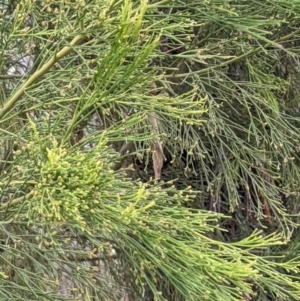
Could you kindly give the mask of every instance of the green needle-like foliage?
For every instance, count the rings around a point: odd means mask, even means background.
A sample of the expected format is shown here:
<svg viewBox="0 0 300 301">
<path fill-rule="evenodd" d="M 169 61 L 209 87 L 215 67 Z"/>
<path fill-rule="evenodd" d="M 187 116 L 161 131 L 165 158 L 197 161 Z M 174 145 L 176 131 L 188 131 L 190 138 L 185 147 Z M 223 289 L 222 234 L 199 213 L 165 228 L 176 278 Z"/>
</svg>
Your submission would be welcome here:
<svg viewBox="0 0 300 301">
<path fill-rule="evenodd" d="M 0 300 L 22 300 L 201 301 L 298 300 L 300 294 L 298 246 L 298 212 L 300 179 L 299 156 L 299 28 L 300 2 L 272 0 L 257 1 L 193 0 L 138 1 L 134 0 L 85 0 L 43 1 L 25 0 L 21 1 L 2 1 L 0 5 Z"/>
</svg>

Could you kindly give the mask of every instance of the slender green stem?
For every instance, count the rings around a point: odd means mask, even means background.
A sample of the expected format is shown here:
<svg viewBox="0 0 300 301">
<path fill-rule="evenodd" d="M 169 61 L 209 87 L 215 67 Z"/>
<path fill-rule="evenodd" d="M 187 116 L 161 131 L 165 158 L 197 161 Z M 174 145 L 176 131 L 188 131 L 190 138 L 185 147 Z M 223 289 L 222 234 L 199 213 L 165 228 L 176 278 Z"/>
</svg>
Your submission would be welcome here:
<svg viewBox="0 0 300 301">
<path fill-rule="evenodd" d="M 20 74 L 6 75 L 0 74 L 0 81 L 1 79 L 4 80 L 10 79 L 23 78 L 27 76 L 25 75 Z"/>
<path fill-rule="evenodd" d="M 31 194 L 29 193 L 23 196 L 9 201 L 0 205 L 0 210 L 5 209 L 9 207 L 20 203 L 26 199 L 27 196 L 28 198 Z"/>
<path fill-rule="evenodd" d="M 245 58 L 253 55 L 261 51 L 262 47 L 258 47 L 256 48 L 251 50 L 239 56 L 232 59 L 226 61 L 218 65 L 216 65 L 202 69 L 192 72 L 193 74 L 197 74 L 200 75 L 219 68 L 225 67 L 231 64 L 239 61 Z M 294 36 L 300 32 L 300 29 L 298 29 L 293 32 L 283 37 L 278 39 L 275 43 L 279 43 L 285 41 Z M 179 74 L 175 74 L 167 75 L 166 78 L 182 78 L 192 74 L 190 73 L 183 73 Z M 271 42 L 266 44 L 263 48 L 267 48 L 275 44 Z"/>
<path fill-rule="evenodd" d="M 74 38 L 71 42 L 69 46 L 66 46 L 52 57 L 49 61 L 31 76 L 16 92 L 8 101 L 3 107 L 0 111 L 0 119 L 2 119 L 14 106 L 24 93 L 26 89 L 33 85 L 38 79 L 50 70 L 50 68 L 62 58 L 68 54 L 72 51 L 72 47 L 80 42 L 83 38 L 83 36 L 79 35 Z"/>
</svg>

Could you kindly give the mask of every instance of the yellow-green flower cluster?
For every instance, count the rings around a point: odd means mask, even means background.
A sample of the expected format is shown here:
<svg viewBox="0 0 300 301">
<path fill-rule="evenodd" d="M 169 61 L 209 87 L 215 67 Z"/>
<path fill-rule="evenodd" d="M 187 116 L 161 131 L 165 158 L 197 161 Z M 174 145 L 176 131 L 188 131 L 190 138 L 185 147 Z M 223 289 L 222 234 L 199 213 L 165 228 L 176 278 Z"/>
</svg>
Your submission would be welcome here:
<svg viewBox="0 0 300 301">
<path fill-rule="evenodd" d="M 30 221 L 49 222 L 71 222 L 77 224 L 83 229 L 86 227 L 86 217 L 95 213 L 100 202 L 100 186 L 109 182 L 112 175 L 106 162 L 102 161 L 97 151 L 93 150 L 85 153 L 77 150 L 76 152 L 71 150 L 68 152 L 53 139 L 52 142 L 52 147 L 39 150 L 45 154 L 41 156 L 42 160 L 39 164 L 39 171 L 36 175 L 36 183 L 33 187 L 27 199 L 29 209 L 27 214 Z"/>
</svg>

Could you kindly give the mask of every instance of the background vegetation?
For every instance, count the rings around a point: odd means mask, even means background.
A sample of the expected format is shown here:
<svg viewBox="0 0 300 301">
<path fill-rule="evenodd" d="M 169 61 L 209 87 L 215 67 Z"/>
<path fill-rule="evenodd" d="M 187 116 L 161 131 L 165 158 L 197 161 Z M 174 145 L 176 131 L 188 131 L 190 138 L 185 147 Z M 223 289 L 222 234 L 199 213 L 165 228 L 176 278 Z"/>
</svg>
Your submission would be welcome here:
<svg viewBox="0 0 300 301">
<path fill-rule="evenodd" d="M 0 300 L 115 300 L 119 301 L 158 300 L 186 301 L 199 300 L 237 301 L 262 300 L 298 300 L 300 291 L 298 247 L 299 235 L 299 126 L 299 28 L 300 2 L 296 0 L 285 1 L 165 0 L 87 0 L 43 1 L 26 0 L 22 1 L 2 1 L 0 5 L 0 155 L 0 244 Z"/>
</svg>

